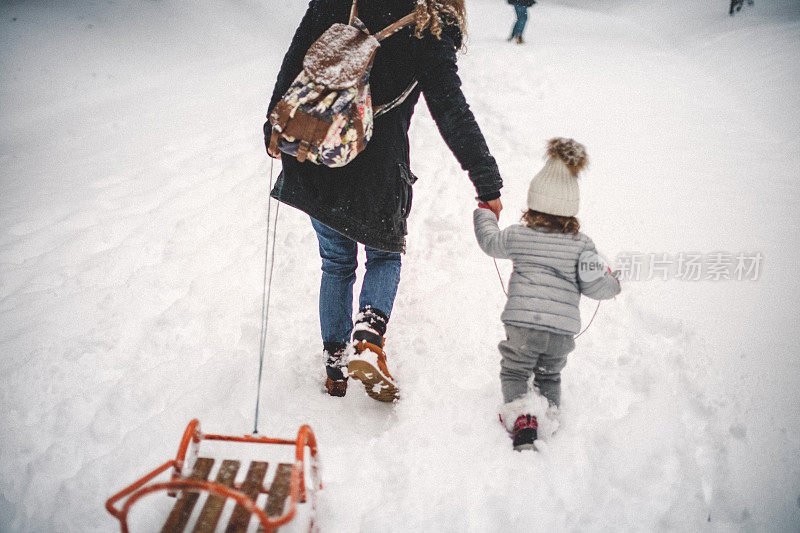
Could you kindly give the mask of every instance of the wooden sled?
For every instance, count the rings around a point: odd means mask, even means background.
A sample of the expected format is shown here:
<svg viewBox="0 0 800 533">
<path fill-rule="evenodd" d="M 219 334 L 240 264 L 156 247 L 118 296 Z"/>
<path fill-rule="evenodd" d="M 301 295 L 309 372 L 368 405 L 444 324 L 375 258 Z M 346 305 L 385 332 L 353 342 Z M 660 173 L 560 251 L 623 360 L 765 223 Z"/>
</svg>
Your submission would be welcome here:
<svg viewBox="0 0 800 533">
<path fill-rule="evenodd" d="M 296 515 L 298 504 L 310 501 L 310 515 L 309 532 L 314 527 L 314 492 L 322 486 L 318 477 L 316 440 L 311 428 L 305 425 L 300 428 L 296 440 L 290 440 L 253 436 L 233 436 L 202 434 L 198 419 L 193 419 L 185 430 L 176 458 L 165 463 L 108 499 L 105 508 L 119 521 L 122 533 L 128 533 L 128 513 L 133 504 L 143 497 L 156 492 L 166 492 L 177 499 L 162 528 L 162 533 L 175 533 L 184 531 L 196 514 L 192 531 L 196 533 L 212 532 L 217 529 L 226 501 L 231 498 L 236 504 L 224 530 L 228 533 L 246 532 L 254 516 L 258 525 L 258 531 L 272 532 L 291 521 Z M 197 456 L 201 441 L 220 441 L 241 443 L 295 445 L 294 463 L 281 463 L 274 469 L 275 473 L 269 486 L 264 482 L 269 464 L 258 460 L 250 462 L 244 482 L 234 483 L 242 461 L 223 459 L 217 468 L 215 482 L 208 479 L 214 468 L 215 459 Z M 170 481 L 150 483 L 157 477 L 172 468 Z M 309 449 L 310 483 L 306 483 L 305 448 Z M 203 492 L 208 494 L 199 513 L 193 513 Z M 266 494 L 265 502 L 260 507 L 256 502 L 262 494 Z M 114 504 L 124 499 L 122 506 L 118 509 Z"/>
</svg>

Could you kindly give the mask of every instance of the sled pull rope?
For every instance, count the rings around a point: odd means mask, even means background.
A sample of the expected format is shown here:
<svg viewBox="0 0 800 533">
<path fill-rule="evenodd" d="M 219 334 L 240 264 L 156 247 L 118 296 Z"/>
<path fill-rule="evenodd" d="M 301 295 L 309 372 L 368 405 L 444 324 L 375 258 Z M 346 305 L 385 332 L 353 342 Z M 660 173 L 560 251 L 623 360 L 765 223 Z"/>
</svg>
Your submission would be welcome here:
<svg viewBox="0 0 800 533">
<path fill-rule="evenodd" d="M 597 314 L 600 306 L 601 300 L 598 300 L 596 308 L 588 324 L 587 325 L 581 332 L 574 336 L 574 339 L 576 339 L 586 332 L 591 325 Z"/>
<path fill-rule="evenodd" d="M 263 365 L 266 348 L 266 337 L 268 328 L 269 308 L 275 258 L 275 249 L 278 215 L 280 203 L 276 203 L 274 222 L 272 226 L 272 250 L 270 255 L 270 221 L 272 217 L 272 198 L 270 194 L 273 180 L 274 164 L 274 159 L 270 158 L 270 176 L 268 184 L 268 191 L 266 236 L 264 269 L 263 282 L 261 327 L 259 349 L 259 365 L 253 434 L 258 434 L 258 426 L 260 397 L 263 369 Z"/>
<path fill-rule="evenodd" d="M 496 258 L 493 258 L 494 263 L 503 292 L 504 293 L 507 298 L 508 294 L 504 284 L 502 278 Z"/>
<path fill-rule="evenodd" d="M 572 338 L 576 339 L 586 332 L 598 313 L 601 301 L 602 300 L 598 300 L 596 308 L 589 322 L 583 330 Z M 508 294 L 504 284 L 502 278 L 496 258 L 493 258 L 494 263 L 503 292 L 508 298 Z"/>
</svg>

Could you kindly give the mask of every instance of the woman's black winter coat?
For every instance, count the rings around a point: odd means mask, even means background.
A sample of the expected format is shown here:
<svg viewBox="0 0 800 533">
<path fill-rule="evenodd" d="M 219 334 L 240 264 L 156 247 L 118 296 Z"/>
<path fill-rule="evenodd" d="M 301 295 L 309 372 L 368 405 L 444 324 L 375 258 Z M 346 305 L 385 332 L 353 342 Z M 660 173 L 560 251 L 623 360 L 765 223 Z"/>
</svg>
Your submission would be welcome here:
<svg viewBox="0 0 800 533">
<path fill-rule="evenodd" d="M 405 250 L 406 220 L 411 207 L 412 195 L 411 186 L 416 179 L 410 170 L 408 132 L 412 114 L 421 92 L 444 139 L 473 183 L 481 200 L 498 199 L 502 183 L 496 163 L 462 94 L 456 63 L 456 52 L 461 43 L 461 33 L 455 25 L 446 26 L 439 40 L 427 32 L 421 40 L 413 36 L 413 24 L 383 41 L 376 54 L 370 78 L 373 104 L 377 106 L 395 99 L 416 79 L 420 83 L 403 104 L 375 120 L 373 135 L 364 151 L 345 167 L 331 168 L 307 162 L 301 163 L 291 156 L 283 156 L 283 169 L 270 195 L 299 209 L 326 225 L 352 239 L 374 248 L 400 253 Z M 302 61 L 308 48 L 335 22 L 347 23 L 352 0 L 312 0 L 281 66 L 269 109 L 273 108 L 302 69 Z M 359 17 L 373 34 L 406 15 L 414 9 L 414 0 L 359 0 Z"/>
</svg>

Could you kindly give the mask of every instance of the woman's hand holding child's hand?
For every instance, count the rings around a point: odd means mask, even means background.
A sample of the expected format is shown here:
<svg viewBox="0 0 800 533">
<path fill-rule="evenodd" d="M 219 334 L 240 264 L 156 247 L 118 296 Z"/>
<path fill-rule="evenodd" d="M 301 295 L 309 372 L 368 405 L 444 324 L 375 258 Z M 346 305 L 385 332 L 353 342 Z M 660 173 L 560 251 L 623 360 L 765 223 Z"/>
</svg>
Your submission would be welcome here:
<svg viewBox="0 0 800 533">
<path fill-rule="evenodd" d="M 492 211 L 499 221 L 500 212 L 501 212 L 503 208 L 501 200 L 498 197 L 497 199 L 486 201 L 488 202 L 479 202 L 478 207 L 488 209 Z"/>
</svg>

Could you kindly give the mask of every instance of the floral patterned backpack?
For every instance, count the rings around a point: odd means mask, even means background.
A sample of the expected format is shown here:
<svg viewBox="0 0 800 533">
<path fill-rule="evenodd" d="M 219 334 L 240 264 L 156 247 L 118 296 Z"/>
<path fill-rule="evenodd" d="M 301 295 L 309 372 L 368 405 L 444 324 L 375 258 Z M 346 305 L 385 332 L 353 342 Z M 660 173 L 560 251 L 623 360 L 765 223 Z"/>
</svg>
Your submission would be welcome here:
<svg viewBox="0 0 800 533">
<path fill-rule="evenodd" d="M 370 35 L 364 24 L 358 19 L 357 0 L 353 0 L 348 24 L 335 23 L 308 49 L 303 62 L 303 69 L 269 115 L 269 119 L 264 128 L 269 151 L 273 153 L 281 152 L 295 157 L 301 162 L 306 161 L 331 167 L 341 167 L 353 160 L 365 147 L 372 135 L 373 119 L 401 104 L 417 85 L 415 81 L 395 100 L 373 109 L 370 95 L 369 76 L 375 54 L 382 40 L 414 22 L 415 14 L 411 13 L 374 35 Z"/>
</svg>

